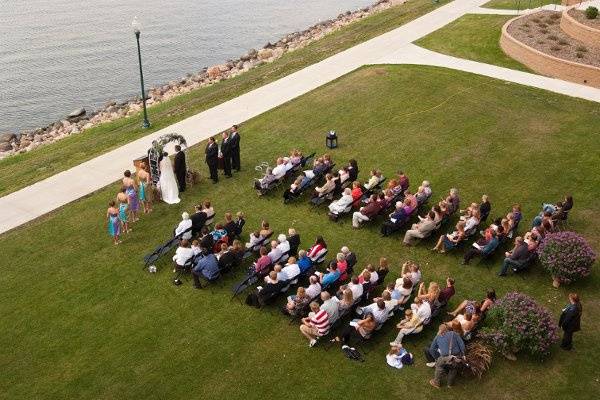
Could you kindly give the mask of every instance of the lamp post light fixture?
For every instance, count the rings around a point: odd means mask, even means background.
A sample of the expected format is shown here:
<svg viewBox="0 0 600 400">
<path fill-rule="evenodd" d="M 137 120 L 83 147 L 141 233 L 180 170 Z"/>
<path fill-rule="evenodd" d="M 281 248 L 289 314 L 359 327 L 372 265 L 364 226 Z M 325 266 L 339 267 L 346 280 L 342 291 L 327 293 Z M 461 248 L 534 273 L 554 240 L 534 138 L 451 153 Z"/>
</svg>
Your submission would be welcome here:
<svg viewBox="0 0 600 400">
<path fill-rule="evenodd" d="M 338 144 L 337 143 L 337 139 L 338 139 L 337 135 L 335 131 L 332 130 L 328 132 L 326 138 L 326 146 L 327 148 L 332 149 L 337 148 Z"/>
<path fill-rule="evenodd" d="M 136 16 L 134 18 L 131 25 L 134 31 L 135 37 L 136 37 L 139 67 L 141 86 L 142 97 L 143 107 L 143 121 L 142 128 L 150 128 L 150 123 L 148 119 L 146 104 L 146 95 L 144 85 L 142 66 L 142 61 L 140 47 L 140 41 L 141 25 Z"/>
</svg>

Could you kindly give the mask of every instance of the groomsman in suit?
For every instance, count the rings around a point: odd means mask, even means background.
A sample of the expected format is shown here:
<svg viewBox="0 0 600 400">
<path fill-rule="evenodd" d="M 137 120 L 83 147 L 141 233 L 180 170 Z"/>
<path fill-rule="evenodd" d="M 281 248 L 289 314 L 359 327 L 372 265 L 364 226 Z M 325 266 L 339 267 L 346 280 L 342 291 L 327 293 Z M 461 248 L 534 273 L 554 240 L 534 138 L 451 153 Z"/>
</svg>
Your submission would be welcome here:
<svg viewBox="0 0 600 400">
<path fill-rule="evenodd" d="M 236 172 L 240 172 L 240 136 L 238 132 L 238 128 L 236 124 L 231 129 L 231 133 L 230 137 L 231 147 L 232 152 L 231 155 L 231 161 L 232 167 Z"/>
<path fill-rule="evenodd" d="M 228 178 L 232 177 L 231 169 L 232 153 L 232 144 L 228 132 L 224 131 L 222 135 L 223 139 L 221 145 L 221 153 L 223 157 L 224 174 Z"/>
<path fill-rule="evenodd" d="M 205 160 L 208 165 L 210 173 L 210 177 L 216 185 L 218 181 L 218 173 L 217 169 L 218 165 L 218 146 L 213 136 L 208 139 L 208 143 L 205 150 Z"/>
<path fill-rule="evenodd" d="M 177 145 L 175 147 L 176 154 L 174 158 L 174 170 L 175 174 L 178 184 L 179 192 L 184 192 L 186 188 L 186 173 L 187 171 L 185 155 L 181 150 L 181 146 Z"/>
</svg>

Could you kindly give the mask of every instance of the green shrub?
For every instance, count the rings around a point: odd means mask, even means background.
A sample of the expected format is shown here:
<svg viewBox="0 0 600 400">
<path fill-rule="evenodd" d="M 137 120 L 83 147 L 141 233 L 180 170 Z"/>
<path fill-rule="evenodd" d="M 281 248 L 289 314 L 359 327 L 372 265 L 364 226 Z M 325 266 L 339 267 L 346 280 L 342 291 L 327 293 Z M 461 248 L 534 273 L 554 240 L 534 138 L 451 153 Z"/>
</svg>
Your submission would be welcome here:
<svg viewBox="0 0 600 400">
<path fill-rule="evenodd" d="M 581 45 L 577 47 L 576 50 L 578 52 L 584 53 L 588 51 L 588 50 L 585 46 L 581 46 Z"/>
<path fill-rule="evenodd" d="M 569 42 L 568 41 L 564 39 L 560 39 L 559 41 L 558 39 L 558 44 L 563 45 L 569 45 Z"/>
<path fill-rule="evenodd" d="M 599 13 L 598 8 L 591 6 L 590 6 L 585 10 L 585 14 L 587 18 L 588 19 L 596 19 Z"/>
<path fill-rule="evenodd" d="M 577 58 L 583 58 L 584 56 L 584 54 L 580 52 L 577 52 L 576 55 Z"/>
<path fill-rule="evenodd" d="M 558 41 L 558 37 L 555 35 L 550 35 L 549 34 L 548 39 L 554 41 Z"/>
<path fill-rule="evenodd" d="M 561 50 L 561 47 L 557 45 L 554 45 L 549 48 L 553 51 L 557 51 Z"/>
<path fill-rule="evenodd" d="M 549 32 L 547 29 L 542 29 L 541 28 L 540 33 L 545 35 L 546 34 Z"/>
</svg>

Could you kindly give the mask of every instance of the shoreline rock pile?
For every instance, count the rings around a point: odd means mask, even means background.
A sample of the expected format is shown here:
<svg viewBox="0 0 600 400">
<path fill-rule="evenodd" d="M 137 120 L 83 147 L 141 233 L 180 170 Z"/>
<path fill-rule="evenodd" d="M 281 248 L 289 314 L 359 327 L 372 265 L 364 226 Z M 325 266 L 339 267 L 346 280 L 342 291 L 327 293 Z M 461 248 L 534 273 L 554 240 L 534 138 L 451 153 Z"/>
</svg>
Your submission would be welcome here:
<svg viewBox="0 0 600 400">
<path fill-rule="evenodd" d="M 407 0 L 379 0 L 373 4 L 355 11 L 348 11 L 339 15 L 333 19 L 320 22 L 302 31 L 288 34 L 275 43 L 268 43 L 259 50 L 253 49 L 236 60 L 230 60 L 225 63 L 205 68 L 195 74 L 189 74 L 185 77 L 148 90 L 146 105 L 150 107 L 175 97 L 192 91 L 239 75 L 259 65 L 275 61 L 286 53 L 305 47 L 309 44 L 351 23 L 389 8 L 394 5 L 403 3 Z M 14 154 L 26 152 L 41 146 L 81 132 L 95 126 L 139 113 L 143 107 L 140 96 L 121 102 L 111 101 L 101 108 L 89 113 L 83 108 L 77 109 L 67 115 L 65 119 L 53 123 L 43 128 L 24 131 L 18 135 L 13 133 L 0 133 L 0 159 Z"/>
</svg>

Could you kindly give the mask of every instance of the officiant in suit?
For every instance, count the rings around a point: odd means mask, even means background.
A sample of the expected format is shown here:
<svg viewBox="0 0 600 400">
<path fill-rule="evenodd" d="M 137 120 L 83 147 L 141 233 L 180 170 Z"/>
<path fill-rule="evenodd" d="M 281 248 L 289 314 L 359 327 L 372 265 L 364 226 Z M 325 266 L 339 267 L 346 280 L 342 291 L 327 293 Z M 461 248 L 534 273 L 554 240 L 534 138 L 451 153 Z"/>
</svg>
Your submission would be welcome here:
<svg viewBox="0 0 600 400">
<path fill-rule="evenodd" d="M 210 173 L 210 177 L 213 181 L 213 183 L 218 183 L 218 146 L 215 141 L 214 137 L 209 137 L 207 145 L 205 149 L 205 161 L 209 168 Z"/>
<path fill-rule="evenodd" d="M 223 139 L 221 145 L 221 153 L 223 157 L 224 174 L 228 178 L 232 177 L 231 167 L 232 151 L 232 144 L 228 132 L 224 131 L 222 135 Z"/>
<path fill-rule="evenodd" d="M 186 188 L 186 175 L 187 171 L 185 154 L 181 149 L 181 145 L 176 145 L 175 148 L 176 154 L 174 158 L 174 170 L 178 185 L 179 192 L 184 192 Z"/>
</svg>

